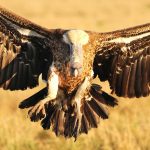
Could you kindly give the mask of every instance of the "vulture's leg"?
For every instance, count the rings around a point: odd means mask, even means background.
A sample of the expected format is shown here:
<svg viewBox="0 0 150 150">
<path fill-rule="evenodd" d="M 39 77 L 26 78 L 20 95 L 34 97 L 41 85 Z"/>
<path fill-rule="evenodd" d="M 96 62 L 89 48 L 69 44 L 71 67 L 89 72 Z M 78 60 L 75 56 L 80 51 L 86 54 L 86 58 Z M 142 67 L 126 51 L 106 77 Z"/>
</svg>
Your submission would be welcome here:
<svg viewBox="0 0 150 150">
<path fill-rule="evenodd" d="M 82 105 L 84 97 L 87 92 L 87 91 L 90 86 L 89 78 L 87 77 L 86 77 L 83 82 L 79 87 L 73 99 L 72 100 L 72 104 L 74 107 L 75 108 L 74 111 L 73 116 L 74 114 L 74 120 L 75 118 L 73 133 L 75 138 L 77 138 L 78 135 L 80 131 L 81 127 L 81 123 L 83 112 L 83 103 Z"/>
<path fill-rule="evenodd" d="M 46 104 L 51 101 L 56 99 L 58 90 L 58 75 L 53 71 L 52 71 L 49 76 L 48 78 L 47 85 L 48 92 L 46 97 L 40 101 L 34 106 L 33 106 L 29 112 L 29 117 L 32 119 L 30 120 L 37 121 L 42 118 L 45 117 L 46 114 L 45 109 L 45 104 Z"/>
</svg>

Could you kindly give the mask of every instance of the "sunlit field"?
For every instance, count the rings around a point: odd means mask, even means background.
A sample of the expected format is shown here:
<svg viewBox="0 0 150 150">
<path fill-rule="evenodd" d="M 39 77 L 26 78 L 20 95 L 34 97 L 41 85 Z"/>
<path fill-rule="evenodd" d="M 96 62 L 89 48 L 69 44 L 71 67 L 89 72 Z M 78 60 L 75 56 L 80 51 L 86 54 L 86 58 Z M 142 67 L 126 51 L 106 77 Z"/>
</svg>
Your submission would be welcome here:
<svg viewBox="0 0 150 150">
<path fill-rule="evenodd" d="M 81 135 L 75 143 L 73 139 L 65 139 L 62 137 L 56 137 L 51 130 L 45 131 L 40 127 L 40 123 L 31 123 L 27 115 L 27 111 L 18 109 L 18 105 L 21 101 L 34 93 L 44 86 L 40 80 L 40 87 L 30 90 L 13 92 L 0 90 L 0 150 L 73 150 L 144 150 L 150 150 L 150 97 L 138 99 L 127 99 L 119 98 L 119 106 L 109 110 L 110 114 L 110 118 L 106 121 L 101 120 L 99 128 L 90 130 L 89 135 Z M 11 10 L 20 15 L 32 21 L 48 28 L 68 28 L 66 29 L 74 28 L 104 32 L 129 27 L 150 22 L 150 0 L 123 0 L 125 1 L 117 0 L 65 0 L 0 0 L 0 5 Z M 106 91 L 110 93 L 109 87 L 107 83 L 102 83 Z"/>
</svg>

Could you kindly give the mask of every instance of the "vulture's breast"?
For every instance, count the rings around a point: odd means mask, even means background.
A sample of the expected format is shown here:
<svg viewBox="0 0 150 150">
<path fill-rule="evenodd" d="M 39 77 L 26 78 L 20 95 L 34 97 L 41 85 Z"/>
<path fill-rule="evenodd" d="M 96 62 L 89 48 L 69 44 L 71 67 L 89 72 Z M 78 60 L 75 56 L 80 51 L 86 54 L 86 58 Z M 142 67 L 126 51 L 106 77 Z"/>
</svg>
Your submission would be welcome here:
<svg viewBox="0 0 150 150">
<path fill-rule="evenodd" d="M 82 83 L 85 78 L 85 77 L 90 76 L 91 76 L 91 72 L 93 71 L 93 59 L 91 59 L 91 57 L 86 58 L 85 56 L 82 70 L 82 74 L 79 76 L 75 77 L 70 74 L 70 65 L 69 61 L 67 64 L 62 64 L 61 70 L 57 73 L 59 77 L 59 86 L 62 88 L 66 89 L 68 93 L 70 93 L 76 89 L 78 85 Z"/>
</svg>

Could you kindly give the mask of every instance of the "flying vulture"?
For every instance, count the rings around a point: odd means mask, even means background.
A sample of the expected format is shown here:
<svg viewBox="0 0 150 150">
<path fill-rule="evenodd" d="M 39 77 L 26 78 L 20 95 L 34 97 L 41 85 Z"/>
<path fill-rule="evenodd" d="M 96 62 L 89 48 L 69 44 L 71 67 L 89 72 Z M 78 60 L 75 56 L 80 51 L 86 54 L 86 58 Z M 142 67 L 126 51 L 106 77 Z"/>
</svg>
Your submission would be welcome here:
<svg viewBox="0 0 150 150">
<path fill-rule="evenodd" d="M 147 97 L 150 93 L 150 23 L 126 29 L 103 33 L 94 32 L 74 29 L 47 29 L 33 23 L 1 7 L 0 8 L 0 87 L 6 90 L 25 90 L 29 88 L 33 88 L 39 85 L 39 76 L 42 75 L 42 80 L 46 83 L 44 88 L 30 97 L 21 102 L 19 106 L 20 109 L 29 108 L 28 114 L 32 122 L 41 120 L 41 124 L 44 129 L 48 129 L 51 127 L 57 136 L 62 135 L 68 138 L 73 137 L 77 140 L 78 134 L 85 133 L 87 134 L 90 128 L 97 128 L 100 118 L 105 119 L 109 118 L 106 106 L 114 107 L 118 101 L 110 94 L 115 94 L 120 97 L 125 97 L 129 98 L 138 97 Z M 97 84 L 93 84 L 92 80 L 97 77 L 102 81 L 108 81 L 112 92 L 113 93 L 109 94 L 102 90 L 101 86 Z"/>
</svg>

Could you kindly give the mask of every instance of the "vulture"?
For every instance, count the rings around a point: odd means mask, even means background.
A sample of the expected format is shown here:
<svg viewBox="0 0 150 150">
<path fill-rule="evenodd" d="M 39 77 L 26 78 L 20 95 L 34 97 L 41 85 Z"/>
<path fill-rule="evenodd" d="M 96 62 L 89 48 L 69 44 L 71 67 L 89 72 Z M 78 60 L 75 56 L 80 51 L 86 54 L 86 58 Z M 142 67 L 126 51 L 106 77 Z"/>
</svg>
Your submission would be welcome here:
<svg viewBox="0 0 150 150">
<path fill-rule="evenodd" d="M 22 101 L 19 105 L 20 109 L 28 108 L 28 115 L 31 121 L 36 122 L 41 120 L 41 126 L 45 129 L 52 129 L 57 136 L 61 135 L 67 138 L 75 137 L 75 141 L 79 135 L 83 133 L 87 134 L 90 128 L 97 128 L 101 118 L 106 120 L 108 117 L 108 113 L 107 108 L 116 106 L 118 102 L 117 98 L 114 98 L 112 94 L 115 94 L 119 97 L 136 98 L 149 96 L 150 92 L 150 23 L 145 24 L 125 29 L 109 32 L 102 33 L 75 29 L 47 29 L 25 19 L 2 7 L 0 7 L 0 87 L 6 90 L 24 90 L 35 87 L 39 85 L 39 77 L 41 74 L 42 78 L 45 83 L 45 87 L 30 97 Z M 112 93 L 106 93 L 99 84 L 95 84 L 91 81 L 98 76 L 100 81 L 108 81 Z"/>
</svg>

